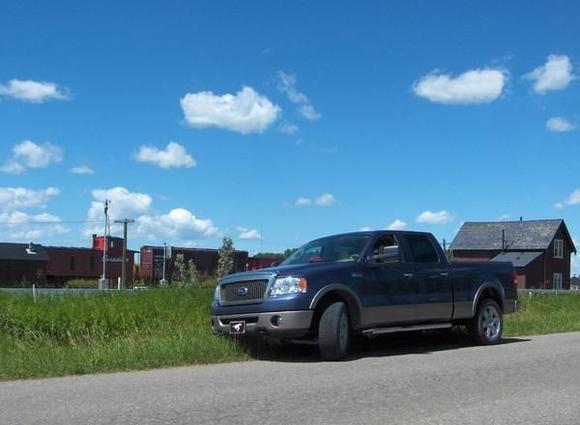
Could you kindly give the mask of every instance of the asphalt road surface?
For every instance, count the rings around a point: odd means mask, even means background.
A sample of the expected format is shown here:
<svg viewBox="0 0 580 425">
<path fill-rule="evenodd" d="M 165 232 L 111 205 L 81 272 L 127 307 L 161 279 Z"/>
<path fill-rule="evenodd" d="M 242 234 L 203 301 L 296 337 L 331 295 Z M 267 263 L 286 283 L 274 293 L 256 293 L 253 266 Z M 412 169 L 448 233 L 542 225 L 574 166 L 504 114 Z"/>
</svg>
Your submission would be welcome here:
<svg viewBox="0 0 580 425">
<path fill-rule="evenodd" d="M 0 425 L 30 424 L 140 424 L 437 424 L 454 425 L 541 424 L 580 425 L 580 332 L 536 337 L 507 339 L 504 344 L 488 347 L 467 346 L 455 336 L 430 335 L 397 336 L 359 345 L 349 360 L 337 363 L 319 362 L 311 347 L 292 348 L 288 351 L 260 353 L 261 361 L 134 372 L 0 383 Z"/>
</svg>

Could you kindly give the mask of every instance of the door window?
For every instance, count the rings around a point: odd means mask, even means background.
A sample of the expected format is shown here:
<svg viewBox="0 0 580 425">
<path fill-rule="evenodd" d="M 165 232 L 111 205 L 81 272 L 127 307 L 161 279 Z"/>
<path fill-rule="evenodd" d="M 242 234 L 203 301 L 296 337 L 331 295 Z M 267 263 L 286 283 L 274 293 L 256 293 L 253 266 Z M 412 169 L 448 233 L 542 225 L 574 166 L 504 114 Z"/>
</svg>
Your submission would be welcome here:
<svg viewBox="0 0 580 425">
<path fill-rule="evenodd" d="M 382 237 L 374 244 L 372 252 L 373 255 L 379 255 L 385 253 L 386 249 L 389 247 L 399 246 L 397 242 L 393 235 L 387 235 Z M 383 260 L 376 260 L 377 264 L 383 262 Z"/>
<path fill-rule="evenodd" d="M 439 263 L 439 258 L 437 252 L 433 246 L 430 240 L 427 236 L 417 235 L 406 235 L 405 238 L 407 242 L 409 249 L 411 257 L 411 261 L 417 263 Z"/>
</svg>

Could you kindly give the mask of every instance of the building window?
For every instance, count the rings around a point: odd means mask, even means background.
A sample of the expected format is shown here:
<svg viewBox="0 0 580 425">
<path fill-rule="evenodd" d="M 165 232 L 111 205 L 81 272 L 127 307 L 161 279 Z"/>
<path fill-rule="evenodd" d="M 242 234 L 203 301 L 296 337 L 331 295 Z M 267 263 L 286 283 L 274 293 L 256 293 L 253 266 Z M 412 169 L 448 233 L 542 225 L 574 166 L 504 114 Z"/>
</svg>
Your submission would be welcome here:
<svg viewBox="0 0 580 425">
<path fill-rule="evenodd" d="M 562 258 L 564 257 L 564 253 L 563 240 L 561 239 L 555 239 L 554 242 L 554 258 Z"/>
<path fill-rule="evenodd" d="M 75 258 L 76 257 L 72 256 L 70 258 L 70 270 L 73 271 L 75 270 L 76 266 L 75 262 Z"/>
<path fill-rule="evenodd" d="M 90 256 L 90 262 L 89 267 L 90 265 L 90 270 L 94 270 L 95 268 L 95 258 L 94 256 Z"/>
<path fill-rule="evenodd" d="M 114 242 L 112 239 L 110 242 L 110 248 L 114 248 Z"/>
<path fill-rule="evenodd" d="M 562 273 L 554 273 L 553 276 L 553 289 L 557 290 L 561 290 L 562 289 L 563 281 L 563 277 Z"/>
</svg>

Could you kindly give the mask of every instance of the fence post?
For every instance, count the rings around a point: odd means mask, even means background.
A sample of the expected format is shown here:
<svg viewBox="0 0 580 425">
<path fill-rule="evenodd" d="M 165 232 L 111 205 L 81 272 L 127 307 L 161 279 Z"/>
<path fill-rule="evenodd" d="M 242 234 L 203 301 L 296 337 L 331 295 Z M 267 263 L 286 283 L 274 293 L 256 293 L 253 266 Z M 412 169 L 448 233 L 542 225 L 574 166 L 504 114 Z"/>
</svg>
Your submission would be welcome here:
<svg viewBox="0 0 580 425">
<path fill-rule="evenodd" d="M 36 288 L 34 282 L 32 285 L 33 302 L 35 305 L 36 303 Z"/>
</svg>

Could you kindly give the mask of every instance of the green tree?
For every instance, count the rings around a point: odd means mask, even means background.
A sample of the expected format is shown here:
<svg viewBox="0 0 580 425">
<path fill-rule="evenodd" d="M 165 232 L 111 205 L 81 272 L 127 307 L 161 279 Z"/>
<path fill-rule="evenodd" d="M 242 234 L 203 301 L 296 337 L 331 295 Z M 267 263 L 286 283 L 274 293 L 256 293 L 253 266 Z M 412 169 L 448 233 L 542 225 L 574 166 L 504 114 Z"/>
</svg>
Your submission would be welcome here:
<svg viewBox="0 0 580 425">
<path fill-rule="evenodd" d="M 200 283 L 199 274 L 194 260 L 190 258 L 187 262 L 187 278 L 185 279 L 185 283 L 189 285 L 196 285 Z"/>
<path fill-rule="evenodd" d="M 289 248 L 284 251 L 284 257 L 288 257 L 298 250 L 297 248 Z"/>
<path fill-rule="evenodd" d="M 228 237 L 224 237 L 222 247 L 218 251 L 218 266 L 217 270 L 218 278 L 221 278 L 231 273 L 234 269 L 234 248 L 232 239 Z"/>
<path fill-rule="evenodd" d="M 174 265 L 174 270 L 172 276 L 172 281 L 181 282 L 185 281 L 187 273 L 187 265 L 185 261 L 183 253 L 176 254 Z"/>
</svg>

